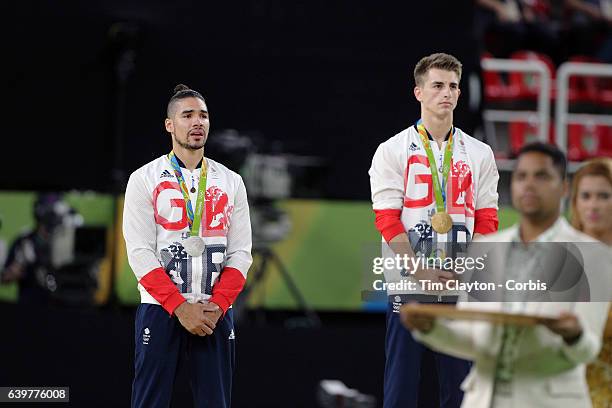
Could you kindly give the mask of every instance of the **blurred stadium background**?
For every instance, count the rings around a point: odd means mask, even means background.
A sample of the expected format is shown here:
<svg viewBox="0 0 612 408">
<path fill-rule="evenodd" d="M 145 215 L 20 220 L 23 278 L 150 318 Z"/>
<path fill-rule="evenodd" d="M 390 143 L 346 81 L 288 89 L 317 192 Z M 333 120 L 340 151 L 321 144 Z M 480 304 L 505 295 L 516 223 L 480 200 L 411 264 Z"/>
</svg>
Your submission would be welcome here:
<svg viewBox="0 0 612 408">
<path fill-rule="evenodd" d="M 17 285 L 0 285 L 2 366 L 0 385 L 70 385 L 73 406 L 128 406 L 133 368 L 133 314 L 139 298 L 134 277 L 128 265 L 120 229 L 123 190 L 130 172 L 170 149 L 163 125 L 166 104 L 175 83 L 185 83 L 203 92 L 211 112 L 212 129 L 206 154 L 243 173 L 253 201 L 255 240 L 278 255 L 305 300 L 322 324 L 308 319 L 274 263 L 249 295 L 238 328 L 238 364 L 234 405 L 238 407 L 316 407 L 316 386 L 322 378 L 335 378 L 381 400 L 384 359 L 384 317 L 381 303 L 361 300 L 366 254 L 379 240 L 370 206 L 368 168 L 377 145 L 414 122 L 420 112 L 412 94 L 412 68 L 422 56 L 443 50 L 463 61 L 462 95 L 455 116 L 455 125 L 494 146 L 500 170 L 500 229 L 514 223 L 516 216 L 509 203 L 508 181 L 514 153 L 526 142 L 538 138 L 559 144 L 572 160 L 572 170 L 587 158 L 612 154 L 612 65 L 603 64 L 611 36 L 612 11 L 609 1 L 586 1 L 602 8 L 601 19 L 572 8 L 575 2 L 559 0 L 517 1 L 520 12 L 533 14 L 533 20 L 517 20 L 509 0 L 506 12 L 487 10 L 481 1 L 373 2 L 283 2 L 277 1 L 213 2 L 112 2 L 12 2 L 4 16 L 6 30 L 5 100 L 9 110 L 3 139 L 4 155 L 0 177 L 1 261 L 14 238 L 34 225 L 32 209 L 38 192 L 63 191 L 67 201 L 83 218 L 83 232 L 76 235 L 75 251 L 98 255 L 91 297 L 84 300 L 67 294 L 42 310 L 16 305 Z M 422 407 L 436 406 L 435 379 L 423 385 Z M 174 406 L 190 406 L 190 393 L 180 380 Z M 263 261 L 256 256 L 254 270 Z"/>
</svg>

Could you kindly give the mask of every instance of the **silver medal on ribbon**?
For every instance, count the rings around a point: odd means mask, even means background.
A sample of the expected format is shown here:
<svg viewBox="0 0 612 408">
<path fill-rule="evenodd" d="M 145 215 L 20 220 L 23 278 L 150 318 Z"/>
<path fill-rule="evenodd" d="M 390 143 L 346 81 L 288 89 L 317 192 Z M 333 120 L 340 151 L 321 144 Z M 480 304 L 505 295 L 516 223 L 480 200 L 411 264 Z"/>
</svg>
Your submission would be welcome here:
<svg viewBox="0 0 612 408">
<path fill-rule="evenodd" d="M 197 257 L 201 256 L 204 251 L 205 247 L 204 241 L 201 237 L 197 236 L 191 236 L 186 240 L 184 241 L 183 245 L 185 250 L 189 255 L 193 257 Z"/>
</svg>

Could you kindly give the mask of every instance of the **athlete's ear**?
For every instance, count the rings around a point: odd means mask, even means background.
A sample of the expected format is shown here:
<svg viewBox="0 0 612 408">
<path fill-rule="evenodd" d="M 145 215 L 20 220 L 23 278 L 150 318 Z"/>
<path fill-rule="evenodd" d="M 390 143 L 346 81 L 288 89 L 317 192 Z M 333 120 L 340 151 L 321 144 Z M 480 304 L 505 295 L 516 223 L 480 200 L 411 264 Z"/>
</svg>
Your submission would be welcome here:
<svg viewBox="0 0 612 408">
<path fill-rule="evenodd" d="M 422 98 L 421 97 L 421 90 L 419 86 L 415 86 L 413 91 L 414 93 L 414 95 L 417 100 L 417 101 L 421 102 Z"/>
<path fill-rule="evenodd" d="M 165 120 L 165 128 L 169 133 L 173 133 L 174 131 L 173 121 L 171 119 L 167 118 Z"/>
</svg>

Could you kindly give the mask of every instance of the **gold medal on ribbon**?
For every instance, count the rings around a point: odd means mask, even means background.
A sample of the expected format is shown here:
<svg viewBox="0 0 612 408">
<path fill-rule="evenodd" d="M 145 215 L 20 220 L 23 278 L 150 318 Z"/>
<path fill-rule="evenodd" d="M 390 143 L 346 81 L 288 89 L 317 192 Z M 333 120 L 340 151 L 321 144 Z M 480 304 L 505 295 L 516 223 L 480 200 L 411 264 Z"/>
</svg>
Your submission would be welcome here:
<svg viewBox="0 0 612 408">
<path fill-rule="evenodd" d="M 441 211 L 443 212 L 437 212 L 432 216 L 431 221 L 432 228 L 438 233 L 446 233 L 451 230 L 453 222 L 451 216 L 447 212 Z"/>
<path fill-rule="evenodd" d="M 428 158 L 432 179 L 432 184 L 436 206 L 436 212 L 432 217 L 430 222 L 432 227 L 435 232 L 444 234 L 451 230 L 453 225 L 453 221 L 450 215 L 446 211 L 446 192 L 445 188 L 449 177 L 451 166 L 453 146 L 453 128 L 450 130 L 447 138 L 448 142 L 444 153 L 443 160 L 441 165 L 442 169 L 442 181 L 439 177 L 435 159 L 431 147 L 427 131 L 421 121 L 419 121 L 417 127 L 418 132 L 420 136 Z"/>
</svg>

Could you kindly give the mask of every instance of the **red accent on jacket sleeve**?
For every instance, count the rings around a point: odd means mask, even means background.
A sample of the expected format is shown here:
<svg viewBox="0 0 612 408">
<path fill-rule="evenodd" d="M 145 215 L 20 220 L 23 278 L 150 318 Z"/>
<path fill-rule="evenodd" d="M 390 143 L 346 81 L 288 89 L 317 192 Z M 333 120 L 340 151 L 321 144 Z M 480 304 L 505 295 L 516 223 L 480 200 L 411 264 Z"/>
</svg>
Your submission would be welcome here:
<svg viewBox="0 0 612 408">
<path fill-rule="evenodd" d="M 485 234 L 493 233 L 497 231 L 499 223 L 497 210 L 493 208 L 483 208 L 475 210 L 475 218 L 474 233 Z"/>
<path fill-rule="evenodd" d="M 149 272 L 138 281 L 152 297 L 157 300 L 166 311 L 171 315 L 172 315 L 175 309 L 186 300 L 181 294 L 178 289 L 168 276 L 163 268 L 159 267 Z"/>
<path fill-rule="evenodd" d="M 402 233 L 405 233 L 405 229 L 401 221 L 401 210 L 395 209 L 386 209 L 382 210 L 374 210 L 376 216 L 375 219 L 375 226 L 387 242 L 391 241 L 396 236 Z"/>
<path fill-rule="evenodd" d="M 222 310 L 224 315 L 233 303 L 243 288 L 246 281 L 243 275 L 237 268 L 225 267 L 220 274 L 219 281 L 212 287 L 212 295 L 209 301 L 218 305 Z"/>
</svg>

